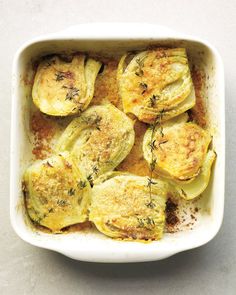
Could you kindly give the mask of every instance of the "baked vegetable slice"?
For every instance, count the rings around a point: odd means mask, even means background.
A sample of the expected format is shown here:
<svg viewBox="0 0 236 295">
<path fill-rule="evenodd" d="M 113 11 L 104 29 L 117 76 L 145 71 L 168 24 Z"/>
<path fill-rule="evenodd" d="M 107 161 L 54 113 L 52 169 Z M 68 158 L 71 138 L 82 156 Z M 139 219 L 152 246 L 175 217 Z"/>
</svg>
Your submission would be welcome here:
<svg viewBox="0 0 236 295">
<path fill-rule="evenodd" d="M 162 114 L 162 122 L 180 114 L 193 107 L 195 103 L 195 94 L 189 68 L 186 52 L 184 48 L 165 49 L 160 48 L 155 50 L 144 51 L 135 55 L 127 65 L 127 61 L 132 54 L 125 54 L 121 59 L 118 68 L 118 76 L 119 92 L 122 99 L 123 106 L 125 113 L 131 113 L 138 117 L 139 120 L 148 123 L 153 123 Z"/>
<path fill-rule="evenodd" d="M 146 159 L 154 173 L 174 181 L 176 187 L 186 199 L 190 199 L 196 197 L 204 191 L 209 181 L 212 164 L 215 158 L 215 153 L 208 149 L 211 141 L 211 137 L 209 133 L 193 122 L 188 122 L 188 118 L 187 114 L 183 114 L 169 121 L 148 129 L 145 134 L 143 144 L 144 159 Z"/>
<path fill-rule="evenodd" d="M 90 194 L 91 190 L 90 185 L 70 156 L 68 152 L 53 156 L 45 160 L 36 162 L 26 170 L 24 175 L 25 197 L 26 208 L 31 219 L 37 223 L 50 229 L 54 232 L 58 232 L 63 228 L 78 223 L 84 222 L 88 216 L 88 207 L 90 203 Z"/>
<path fill-rule="evenodd" d="M 94 91 L 94 86 L 96 78 L 101 66 L 101 63 L 91 58 L 86 59 L 84 54 L 74 56 L 71 62 L 67 62 L 56 56 L 49 59 L 44 59 L 39 65 L 35 77 L 32 92 L 32 97 L 35 104 L 43 113 L 54 116 L 65 116 L 78 113 L 86 109 L 92 99 Z"/>
<path fill-rule="evenodd" d="M 133 126 L 134 122 L 123 113 L 111 104 L 104 104 L 106 105 L 93 106 L 89 108 L 78 117 L 71 122 L 66 129 L 59 140 L 56 147 L 56 151 L 70 151 L 77 163 L 91 183 L 100 175 L 106 172 L 113 170 L 129 153 L 134 143 L 134 139 L 135 135 Z"/>
<path fill-rule="evenodd" d="M 95 184 L 92 190 L 92 199 L 89 218 L 96 226 L 99 231 L 108 236 L 114 238 L 145 240 L 158 240 L 162 238 L 165 222 L 165 208 L 166 200 L 170 187 L 166 182 L 159 180 L 152 180 L 152 192 L 150 197 L 149 178 L 117 172 L 113 172 L 102 176 L 95 181 Z"/>
<path fill-rule="evenodd" d="M 178 192 L 180 196 L 187 200 L 190 200 L 195 198 L 199 196 L 207 187 L 210 179 L 211 173 L 211 168 L 215 160 L 216 156 L 215 152 L 211 150 L 210 149 L 207 153 L 199 172 L 199 173 L 193 181 L 189 183 L 183 183 L 176 185 L 175 184 L 175 188 Z"/>
</svg>

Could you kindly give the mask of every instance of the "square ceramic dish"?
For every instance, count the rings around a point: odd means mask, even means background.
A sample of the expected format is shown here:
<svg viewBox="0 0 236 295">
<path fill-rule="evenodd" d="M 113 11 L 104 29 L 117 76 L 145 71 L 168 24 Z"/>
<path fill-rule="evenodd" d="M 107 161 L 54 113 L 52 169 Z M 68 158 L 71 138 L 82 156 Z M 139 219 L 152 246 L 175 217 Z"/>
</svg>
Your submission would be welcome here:
<svg viewBox="0 0 236 295">
<path fill-rule="evenodd" d="M 215 48 L 206 42 L 193 37 L 174 32 L 164 27 L 145 24 L 111 24 L 95 24 L 79 25 L 58 33 L 37 38 L 23 45 L 16 53 L 13 66 L 13 89 L 12 112 L 11 147 L 10 212 L 12 225 L 17 234 L 24 240 L 33 245 L 53 250 L 75 259 L 79 260 L 97 262 L 136 262 L 158 260 L 168 257 L 179 252 L 198 247 L 210 241 L 217 233 L 221 225 L 223 217 L 224 197 L 225 135 L 224 78 L 222 61 Z M 186 48 L 191 62 L 203 68 L 207 77 L 204 95 L 210 120 L 211 130 L 214 130 L 213 147 L 217 154 L 217 159 L 213 169 L 210 183 L 203 195 L 204 203 L 204 209 L 199 216 L 198 221 L 192 230 L 184 230 L 174 233 L 166 233 L 161 241 L 147 243 L 120 241 L 114 240 L 95 232 L 84 232 L 56 235 L 35 231 L 26 223 L 24 207 L 19 205 L 23 198 L 21 190 L 21 183 L 22 173 L 29 163 L 31 155 L 29 140 L 27 133 L 29 114 L 29 102 L 31 98 L 30 88 L 24 83 L 23 78 L 31 61 L 40 56 L 52 53 L 59 53 L 68 50 L 101 52 L 108 55 L 119 53 L 129 50 L 141 50 L 151 45 L 156 46 L 181 46 Z"/>
</svg>

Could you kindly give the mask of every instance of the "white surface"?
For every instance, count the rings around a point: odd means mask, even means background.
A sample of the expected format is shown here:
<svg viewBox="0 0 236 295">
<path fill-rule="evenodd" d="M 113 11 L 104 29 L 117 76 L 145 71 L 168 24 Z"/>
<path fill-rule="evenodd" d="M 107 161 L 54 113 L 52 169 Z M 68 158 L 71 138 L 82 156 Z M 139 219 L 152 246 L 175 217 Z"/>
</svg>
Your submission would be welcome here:
<svg viewBox="0 0 236 295">
<path fill-rule="evenodd" d="M 74 26 L 64 31 L 40 37 L 36 40 L 31 41 L 18 50 L 14 58 L 13 73 L 13 84 L 11 158 L 11 221 L 14 228 L 20 237 L 33 245 L 57 251 L 70 257 L 78 260 L 94 262 L 139 262 L 163 259 L 179 252 L 200 246 L 210 241 L 217 233 L 222 222 L 224 201 L 224 160 L 225 140 L 224 73 L 221 58 L 215 49 L 204 41 L 199 40 L 194 37 L 188 36 L 173 32 L 163 26 L 144 24 L 114 23 L 109 25 L 96 23 Z M 145 244 L 136 242 L 130 243 L 109 239 L 98 233 L 92 234 L 83 233 L 70 235 L 53 235 L 31 231 L 25 222 L 24 211 L 19 209 L 19 198 L 22 194 L 21 187 L 22 174 L 29 163 L 30 153 L 26 153 L 30 144 L 25 121 L 27 116 L 28 105 L 26 97 L 30 96 L 29 87 L 25 87 L 21 80 L 31 60 L 39 55 L 53 52 L 50 50 L 69 50 L 73 49 L 78 51 L 91 50 L 99 52 L 103 50 L 112 55 L 112 52 L 133 50 L 141 47 L 150 46 L 151 42 L 162 42 L 174 37 L 174 42 L 181 40 L 181 46 L 184 46 L 193 62 L 204 69 L 206 74 L 209 78 L 205 95 L 215 99 L 209 100 L 207 105 L 210 113 L 210 124 L 217 127 L 217 132 L 214 136 L 213 147 L 218 156 L 216 161 L 211 183 L 203 198 L 209 199 L 209 208 L 203 208 L 209 210 L 211 214 L 201 214 L 198 218 L 198 224 L 192 231 L 188 230 L 169 235 L 165 234 L 161 241 Z M 113 42 L 110 38 L 124 41 Z M 135 38 L 145 40 L 134 42 Z M 71 39 L 75 39 L 77 44 L 73 43 Z M 129 41 L 131 35 L 134 41 Z M 171 40 L 167 45 L 172 45 Z M 105 39 L 109 39 L 105 42 L 101 40 Z"/>
<path fill-rule="evenodd" d="M 236 29 L 235 17 L 236 13 L 236 4 L 235 0 L 225 1 L 184 1 L 180 0 L 158 1 L 99 1 L 36 1 L 0 1 L 0 40 L 2 57 L 0 74 L 1 98 L 0 102 L 2 143 L 0 147 L 1 170 L 2 174 L 0 185 L 1 200 L 0 215 L 1 223 L 0 288 L 1 294 L 49 294 L 57 291 L 57 294 L 187 294 L 234 294 L 236 286 L 235 280 L 236 270 L 236 236 L 235 225 L 236 221 L 235 210 L 236 205 L 235 172 L 235 119 L 236 109 L 235 105 L 236 85 L 235 81 L 236 73 L 235 51 L 236 45 L 235 37 Z M 150 263 L 127 265 L 104 265 L 76 262 L 57 254 L 31 247 L 19 239 L 13 232 L 9 223 L 9 190 L 8 186 L 9 178 L 9 134 L 10 112 L 10 83 L 12 57 L 16 49 L 26 40 L 37 35 L 55 31 L 77 23 L 93 21 L 143 21 L 165 25 L 186 33 L 197 35 L 212 42 L 219 50 L 224 60 L 226 73 L 226 103 L 228 135 L 226 177 L 226 200 L 225 217 L 222 229 L 215 239 L 207 245 L 193 251 L 180 254 L 165 261 Z"/>
</svg>

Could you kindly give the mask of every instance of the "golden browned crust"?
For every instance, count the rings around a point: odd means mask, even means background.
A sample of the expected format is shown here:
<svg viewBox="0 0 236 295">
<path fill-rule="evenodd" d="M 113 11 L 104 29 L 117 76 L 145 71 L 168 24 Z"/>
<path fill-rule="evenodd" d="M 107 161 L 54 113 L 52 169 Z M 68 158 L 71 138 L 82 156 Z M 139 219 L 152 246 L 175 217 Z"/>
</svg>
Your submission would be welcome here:
<svg viewBox="0 0 236 295">
<path fill-rule="evenodd" d="M 192 179 L 197 176 L 206 156 L 211 137 L 207 132 L 196 124 L 191 122 L 186 122 L 184 121 L 188 118 L 184 116 L 178 118 L 184 122 L 177 122 L 173 119 L 165 124 L 160 125 L 154 132 L 154 136 L 151 136 L 153 130 L 148 130 L 145 136 L 144 145 L 144 156 L 151 166 L 151 161 L 155 162 L 154 172 L 165 177 L 180 181 L 187 181 Z"/>
<path fill-rule="evenodd" d="M 28 168 L 24 176 L 25 191 L 26 197 L 26 204 L 29 215 L 33 221 L 52 230 L 54 232 L 56 232 L 63 228 L 72 224 L 83 222 L 87 219 L 87 211 L 90 200 L 90 186 L 87 180 L 83 176 L 74 163 L 69 154 L 65 153 L 47 159 L 45 160 L 36 162 Z"/>
</svg>

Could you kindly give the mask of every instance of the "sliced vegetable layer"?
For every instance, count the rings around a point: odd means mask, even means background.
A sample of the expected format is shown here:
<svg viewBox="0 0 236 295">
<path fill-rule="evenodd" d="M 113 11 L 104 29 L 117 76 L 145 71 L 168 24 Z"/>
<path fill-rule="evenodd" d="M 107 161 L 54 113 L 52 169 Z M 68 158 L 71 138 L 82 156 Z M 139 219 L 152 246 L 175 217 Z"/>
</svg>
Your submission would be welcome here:
<svg viewBox="0 0 236 295">
<path fill-rule="evenodd" d="M 74 224 L 84 222 L 88 216 L 88 207 L 90 203 L 90 193 L 91 189 L 88 181 L 82 174 L 68 153 L 62 153 L 64 154 L 57 155 L 42 161 L 35 162 L 32 166 L 28 168 L 24 175 L 25 195 L 25 200 L 28 213 L 31 219 L 37 223 L 50 229 L 54 232 L 58 232 L 63 228 Z"/>
<path fill-rule="evenodd" d="M 113 170 L 129 153 L 134 143 L 135 133 L 134 135 L 133 121 L 111 104 L 105 104 L 107 105 L 93 106 L 86 110 L 82 115 L 71 122 L 62 135 L 56 147 L 57 151 L 70 151 L 77 163 L 91 183 L 100 175 L 106 172 Z"/>
<path fill-rule="evenodd" d="M 99 231 L 110 237 L 116 238 L 146 240 L 159 240 L 162 236 L 165 223 L 165 206 L 167 194 L 169 190 L 169 186 L 166 182 L 158 180 L 152 180 L 151 189 L 152 191 L 150 196 L 150 180 L 148 177 L 144 177 L 116 172 L 114 172 L 97 179 L 92 190 L 92 199 L 89 218 L 95 224 Z"/>
<path fill-rule="evenodd" d="M 184 48 L 167 49 L 160 48 L 155 50 L 144 51 L 135 55 L 128 64 L 126 62 L 131 55 L 127 54 L 122 57 L 119 64 L 118 71 L 119 92 L 122 100 L 125 113 L 131 113 L 137 116 L 140 121 L 149 123 L 153 123 L 158 117 L 162 116 L 162 121 L 172 118 L 184 112 L 194 106 L 195 102 L 195 94 L 190 73 L 186 51 Z"/>
<path fill-rule="evenodd" d="M 93 97 L 95 81 L 101 65 L 101 63 L 90 58 L 86 60 L 84 55 L 75 55 L 71 62 L 67 62 L 56 56 L 52 58 L 45 59 L 39 64 L 34 81 L 32 93 L 33 100 L 36 106 L 44 113 L 54 116 L 65 116 L 78 113 L 86 109 Z"/>
<path fill-rule="evenodd" d="M 209 180 L 212 163 L 215 157 L 215 153 L 207 150 L 211 141 L 211 137 L 208 132 L 192 122 L 187 122 L 188 118 L 187 114 L 183 114 L 165 123 L 157 125 L 153 131 L 153 128 L 148 129 L 144 137 L 143 148 L 144 156 L 154 173 L 174 181 L 176 187 L 183 188 L 183 195 L 186 199 L 198 196 L 206 187 Z M 186 197 L 185 194 L 185 188 L 186 190 Z"/>
</svg>

